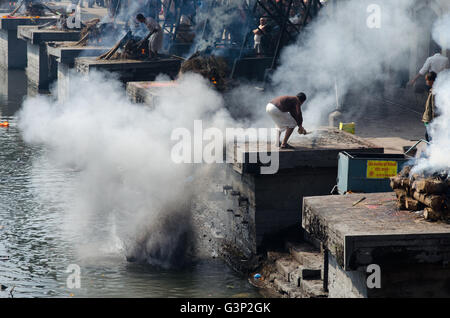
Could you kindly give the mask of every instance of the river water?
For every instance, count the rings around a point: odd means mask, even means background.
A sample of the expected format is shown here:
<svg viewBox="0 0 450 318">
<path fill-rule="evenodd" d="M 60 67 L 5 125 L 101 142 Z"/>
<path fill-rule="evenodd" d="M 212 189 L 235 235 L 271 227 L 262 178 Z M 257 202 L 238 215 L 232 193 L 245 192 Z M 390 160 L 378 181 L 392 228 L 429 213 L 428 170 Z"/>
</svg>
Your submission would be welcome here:
<svg viewBox="0 0 450 318">
<path fill-rule="evenodd" d="M 77 233 L 70 235 L 63 228 L 65 212 L 71 203 L 71 192 L 72 180 L 76 172 L 63 170 L 52 165 L 46 155 L 45 149 L 24 144 L 17 123 L 17 112 L 20 108 L 23 99 L 29 92 L 26 83 L 26 75 L 21 71 L 0 71 L 0 122 L 10 121 L 10 128 L 0 127 L 0 284 L 7 286 L 0 294 L 0 298 L 17 297 L 257 297 L 258 293 L 254 287 L 249 284 L 246 277 L 242 277 L 231 270 L 221 260 L 209 260 L 201 261 L 181 270 L 166 270 L 140 264 L 129 263 L 119 250 L 105 246 L 100 247 L 89 255 L 80 256 L 75 247 L 78 241 Z M 66 272 L 70 264 L 76 264 L 80 270 L 80 288 L 69 288 L 67 282 L 73 272 Z"/>
</svg>

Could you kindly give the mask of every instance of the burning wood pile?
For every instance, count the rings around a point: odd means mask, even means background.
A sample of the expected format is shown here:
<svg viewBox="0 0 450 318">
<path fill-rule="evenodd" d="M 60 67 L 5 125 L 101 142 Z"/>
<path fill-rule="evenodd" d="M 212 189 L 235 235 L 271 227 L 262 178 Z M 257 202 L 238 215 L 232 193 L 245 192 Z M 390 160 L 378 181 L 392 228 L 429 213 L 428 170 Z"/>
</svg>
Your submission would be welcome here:
<svg viewBox="0 0 450 318">
<path fill-rule="evenodd" d="M 101 23 L 100 24 L 101 20 L 97 18 L 84 22 L 84 26 L 81 31 L 80 37 L 80 41 L 74 44 L 74 46 L 86 46 L 90 45 L 95 46 L 100 46 L 110 41 L 116 36 L 117 30 L 114 23 Z"/>
<path fill-rule="evenodd" d="M 48 11 L 53 14 L 57 13 L 52 9 L 50 8 L 45 4 L 41 2 L 37 2 L 21 1 L 14 11 L 10 14 L 11 17 L 15 15 L 23 6 L 24 8 L 24 12 L 22 13 L 26 16 L 36 17 L 45 16 L 47 12 Z"/>
<path fill-rule="evenodd" d="M 228 69 L 227 64 L 223 58 L 212 55 L 204 55 L 198 52 L 197 52 L 184 62 L 181 66 L 180 74 L 184 74 L 190 72 L 199 74 L 210 81 L 219 91 L 224 91 L 226 88 L 226 80 Z"/>
<path fill-rule="evenodd" d="M 397 196 L 397 200 L 398 208 L 402 210 L 416 211 L 420 211 L 424 210 L 424 217 L 426 220 L 433 221 L 443 220 L 450 221 L 450 176 L 448 172 L 442 173 L 437 173 L 432 175 L 416 174 L 411 174 L 412 167 L 407 166 L 395 177 L 391 178 L 391 186 Z"/>
<path fill-rule="evenodd" d="M 149 45 L 149 39 L 153 33 L 149 33 L 145 38 L 141 39 L 137 38 L 133 36 L 130 30 L 113 48 L 98 58 L 100 60 L 125 60 L 129 59 L 134 60 L 141 60 L 149 58 L 149 53 L 148 49 Z"/>
</svg>

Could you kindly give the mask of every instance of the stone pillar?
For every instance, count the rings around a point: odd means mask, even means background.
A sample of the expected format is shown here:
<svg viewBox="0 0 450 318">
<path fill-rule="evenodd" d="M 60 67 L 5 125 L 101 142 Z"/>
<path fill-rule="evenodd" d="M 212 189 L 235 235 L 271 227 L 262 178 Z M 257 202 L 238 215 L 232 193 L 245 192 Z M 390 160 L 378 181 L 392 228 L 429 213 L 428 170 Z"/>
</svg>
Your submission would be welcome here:
<svg viewBox="0 0 450 318">
<path fill-rule="evenodd" d="M 27 49 L 26 42 L 17 38 L 17 30 L 11 30 L 7 29 L 5 30 L 0 30 L 0 67 L 7 69 L 25 69 L 27 65 Z"/>
</svg>

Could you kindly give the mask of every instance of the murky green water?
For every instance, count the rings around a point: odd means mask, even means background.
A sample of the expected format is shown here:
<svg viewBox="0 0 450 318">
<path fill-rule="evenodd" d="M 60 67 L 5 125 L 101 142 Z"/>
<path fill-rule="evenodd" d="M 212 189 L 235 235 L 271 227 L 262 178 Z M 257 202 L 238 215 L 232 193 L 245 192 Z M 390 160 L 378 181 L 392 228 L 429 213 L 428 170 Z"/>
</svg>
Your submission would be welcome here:
<svg viewBox="0 0 450 318">
<path fill-rule="evenodd" d="M 0 74 L 0 122 L 10 121 L 10 128 L 0 127 L 0 283 L 6 286 L 6 290 L 0 291 L 0 297 L 81 297 L 223 297 L 242 296 L 251 297 L 258 296 L 257 291 L 248 283 L 246 278 L 236 274 L 219 260 L 202 261 L 182 270 L 163 270 L 144 265 L 128 263 L 123 254 L 114 246 L 117 242 L 106 239 L 99 245 L 94 245 L 91 252 L 80 257 L 76 250 L 80 237 L 64 228 L 66 216 L 65 212 L 71 203 L 71 185 L 76 172 L 58 169 L 48 161 L 44 148 L 26 146 L 17 127 L 17 113 L 24 95 L 27 94 L 26 78 L 23 72 L 11 71 L 6 74 L 3 70 Z M 80 280 L 81 289 L 69 289 L 67 285 L 68 274 L 65 269 L 71 264 L 77 264 L 81 270 Z"/>
</svg>

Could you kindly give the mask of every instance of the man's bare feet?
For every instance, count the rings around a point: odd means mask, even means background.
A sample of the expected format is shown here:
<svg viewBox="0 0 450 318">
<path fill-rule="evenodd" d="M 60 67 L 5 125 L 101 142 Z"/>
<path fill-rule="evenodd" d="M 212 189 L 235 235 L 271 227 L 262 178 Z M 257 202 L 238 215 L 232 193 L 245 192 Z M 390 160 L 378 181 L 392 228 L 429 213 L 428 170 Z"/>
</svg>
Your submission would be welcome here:
<svg viewBox="0 0 450 318">
<path fill-rule="evenodd" d="M 280 147 L 280 149 L 294 149 L 296 148 L 288 144 L 282 144 Z"/>
</svg>

